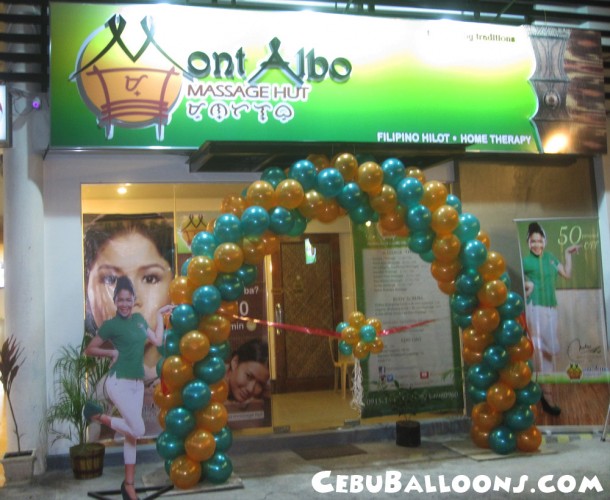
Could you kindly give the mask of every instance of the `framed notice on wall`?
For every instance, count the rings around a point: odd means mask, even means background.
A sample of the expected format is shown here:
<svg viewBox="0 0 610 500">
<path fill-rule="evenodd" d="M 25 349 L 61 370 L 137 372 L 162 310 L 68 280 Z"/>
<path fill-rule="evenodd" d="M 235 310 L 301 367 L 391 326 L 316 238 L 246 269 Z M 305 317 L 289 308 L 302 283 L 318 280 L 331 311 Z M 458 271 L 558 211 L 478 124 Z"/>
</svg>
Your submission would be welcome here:
<svg viewBox="0 0 610 500">
<path fill-rule="evenodd" d="M 11 147 L 12 124 L 10 98 L 6 84 L 2 84 L 0 87 L 0 147 Z"/>
</svg>

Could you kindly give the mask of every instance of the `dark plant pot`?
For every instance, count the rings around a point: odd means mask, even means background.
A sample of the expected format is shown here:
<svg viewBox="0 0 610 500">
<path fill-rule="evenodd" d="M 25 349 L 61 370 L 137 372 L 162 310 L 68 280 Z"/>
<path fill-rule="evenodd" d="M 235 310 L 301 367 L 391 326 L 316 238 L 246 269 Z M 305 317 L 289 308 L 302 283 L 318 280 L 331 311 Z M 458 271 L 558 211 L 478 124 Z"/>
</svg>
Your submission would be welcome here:
<svg viewBox="0 0 610 500">
<path fill-rule="evenodd" d="M 73 472 L 75 479 L 88 479 L 102 476 L 105 453 L 105 445 L 98 443 L 87 443 L 83 445 L 75 445 L 70 448 L 70 455 Z"/>
<path fill-rule="evenodd" d="M 418 447 L 421 443 L 421 430 L 420 423 L 415 420 L 401 420 L 396 422 L 396 443 L 398 446 L 411 447 Z"/>
<path fill-rule="evenodd" d="M 14 486 L 27 484 L 31 482 L 33 476 L 33 472 L 35 457 L 35 450 L 26 450 L 28 451 L 6 453 L 0 461 L 4 469 L 5 480 L 6 486 Z"/>
</svg>

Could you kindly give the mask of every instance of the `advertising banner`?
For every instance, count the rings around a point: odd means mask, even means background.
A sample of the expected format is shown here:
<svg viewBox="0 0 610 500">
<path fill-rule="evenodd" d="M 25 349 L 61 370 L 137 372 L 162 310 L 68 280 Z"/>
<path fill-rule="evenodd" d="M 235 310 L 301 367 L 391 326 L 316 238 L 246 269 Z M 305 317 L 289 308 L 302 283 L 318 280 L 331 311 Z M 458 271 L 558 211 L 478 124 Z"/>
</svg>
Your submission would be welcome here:
<svg viewBox="0 0 610 500">
<path fill-rule="evenodd" d="M 11 137 L 12 127 L 11 100 L 6 85 L 0 85 L 0 147 L 11 147 Z"/>
<path fill-rule="evenodd" d="M 380 319 L 384 329 L 388 329 L 427 322 L 423 325 L 383 337 L 384 349 L 380 354 L 370 357 L 363 364 L 364 407 L 362 411 L 362 417 L 446 410 L 461 410 L 463 406 L 459 336 L 456 328 L 452 328 L 448 298 L 436 287 L 436 281 L 429 275 L 429 265 L 421 259 L 419 255 L 410 251 L 407 245 L 407 238 L 396 237 L 384 238 L 374 225 L 367 227 L 363 225 L 353 228 L 355 250 L 358 309 L 364 312 L 366 316 Z"/>
<path fill-rule="evenodd" d="M 152 4 L 141 5 L 52 3 L 51 14 L 51 148 L 137 148 L 197 149 L 207 141 L 296 141 L 381 143 L 424 146 L 463 146 L 469 151 L 584 153 L 606 151 L 603 76 L 599 34 L 590 31 L 435 21 L 423 21 L 309 12 L 278 12 Z"/>
</svg>

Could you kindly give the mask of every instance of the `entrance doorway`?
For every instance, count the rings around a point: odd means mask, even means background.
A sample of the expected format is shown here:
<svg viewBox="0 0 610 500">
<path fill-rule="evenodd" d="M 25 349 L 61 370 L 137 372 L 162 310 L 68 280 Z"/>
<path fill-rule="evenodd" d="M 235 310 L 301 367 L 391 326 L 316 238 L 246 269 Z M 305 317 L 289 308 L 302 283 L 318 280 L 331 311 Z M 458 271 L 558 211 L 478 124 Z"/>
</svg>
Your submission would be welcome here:
<svg viewBox="0 0 610 500">
<path fill-rule="evenodd" d="M 307 234 L 300 237 L 285 241 L 281 243 L 280 251 L 274 254 L 272 260 L 272 293 L 277 321 L 288 324 L 320 329 L 333 330 L 342 319 L 341 267 L 338 234 Z M 276 329 L 275 338 L 276 378 L 273 389 L 275 393 L 322 390 L 332 390 L 334 382 L 334 370 L 328 337 L 280 329 Z"/>
</svg>

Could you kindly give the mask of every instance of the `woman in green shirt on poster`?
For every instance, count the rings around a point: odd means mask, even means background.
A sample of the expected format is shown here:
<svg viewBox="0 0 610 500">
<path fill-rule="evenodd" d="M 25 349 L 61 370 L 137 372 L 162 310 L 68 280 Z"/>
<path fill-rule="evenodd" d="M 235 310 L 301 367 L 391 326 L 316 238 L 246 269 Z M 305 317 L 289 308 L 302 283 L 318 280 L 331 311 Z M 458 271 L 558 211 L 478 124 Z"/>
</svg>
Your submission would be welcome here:
<svg viewBox="0 0 610 500">
<path fill-rule="evenodd" d="M 554 255 L 546 251 L 546 235 L 541 225 L 534 221 L 528 226 L 527 241 L 530 253 L 523 258 L 524 283 L 526 302 L 526 316 L 528 329 L 534 346 L 537 373 L 551 373 L 555 371 L 555 357 L 560 351 L 558 336 L 558 317 L 556 291 L 556 279 L 558 275 L 566 279 L 571 278 L 572 268 L 572 255 L 580 250 L 580 245 L 574 245 L 565 249 L 565 263 L 561 263 Z M 555 416 L 560 415 L 561 409 L 552 402 L 550 387 L 541 384 L 542 392 L 541 404 L 544 411 Z"/>
<path fill-rule="evenodd" d="M 91 356 L 110 357 L 112 361 L 105 387 L 110 398 L 120 413 L 121 417 L 112 416 L 103 413 L 103 408 L 91 402 L 86 403 L 84 413 L 88 421 L 93 420 L 105 425 L 124 436 L 124 453 L 125 479 L 120 487 L 123 499 L 137 499 L 134 483 L 135 473 L 137 439 L 144 435 L 145 427 L 142 412 L 144 393 L 144 354 L 146 342 L 150 342 L 158 346 L 162 344 L 164 329 L 163 315 L 171 312 L 174 306 L 168 305 L 162 306 L 157 312 L 156 327 L 154 331 L 150 328 L 142 315 L 133 311 L 136 298 L 132 282 L 127 276 L 119 276 L 116 281 L 113 297 L 116 308 L 116 316 L 103 323 L 87 347 L 85 353 Z M 105 347 L 105 342 L 110 342 L 112 347 Z"/>
</svg>

